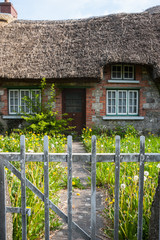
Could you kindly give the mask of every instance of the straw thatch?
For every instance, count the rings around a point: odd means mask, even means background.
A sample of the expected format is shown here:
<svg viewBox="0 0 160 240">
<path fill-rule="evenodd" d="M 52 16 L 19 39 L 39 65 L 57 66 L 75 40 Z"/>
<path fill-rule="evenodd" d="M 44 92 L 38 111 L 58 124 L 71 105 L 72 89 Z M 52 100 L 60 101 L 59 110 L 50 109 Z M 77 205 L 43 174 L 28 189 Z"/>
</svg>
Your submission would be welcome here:
<svg viewBox="0 0 160 240">
<path fill-rule="evenodd" d="M 80 20 L 54 21 L 32 21 L 16 20 L 0 29 L 0 77 L 5 78 L 21 78 L 39 79 L 42 77 L 51 78 L 95 78 L 100 79 L 103 67 L 109 63 L 116 62 L 120 62 L 149 65 L 153 68 L 154 78 L 160 78 L 160 11 L 153 10 L 135 14 L 118 14 Z"/>
</svg>

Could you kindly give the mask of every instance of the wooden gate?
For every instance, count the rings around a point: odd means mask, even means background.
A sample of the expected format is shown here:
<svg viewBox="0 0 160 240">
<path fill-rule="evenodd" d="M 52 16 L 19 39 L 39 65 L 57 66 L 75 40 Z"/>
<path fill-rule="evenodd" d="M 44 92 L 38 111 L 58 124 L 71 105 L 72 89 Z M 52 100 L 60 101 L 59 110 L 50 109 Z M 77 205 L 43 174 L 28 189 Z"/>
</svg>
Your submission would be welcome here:
<svg viewBox="0 0 160 240">
<path fill-rule="evenodd" d="M 96 137 L 92 135 L 92 153 L 72 153 L 72 137 L 68 136 L 67 140 L 68 142 L 67 153 L 48 153 L 48 137 L 44 136 L 44 153 L 25 153 L 25 137 L 21 135 L 21 153 L 0 153 L 0 240 L 6 240 L 6 212 L 17 213 L 22 213 L 22 239 L 27 240 L 27 214 L 30 214 L 31 210 L 26 208 L 26 186 L 41 199 L 45 204 L 45 240 L 49 240 L 49 208 L 51 209 L 62 218 L 65 223 L 68 223 L 68 239 L 72 240 L 72 230 L 76 230 L 85 239 L 96 240 L 96 162 L 109 162 L 115 164 L 115 192 L 114 215 L 114 240 L 118 240 L 119 238 L 118 234 L 119 230 L 119 186 L 120 166 L 120 162 L 135 162 L 140 163 L 139 180 L 139 189 L 138 212 L 137 240 L 142 240 L 143 226 L 143 196 L 144 174 L 144 168 L 145 162 L 160 162 L 160 153 L 145 153 L 145 139 L 142 135 L 140 139 L 140 153 L 120 153 L 120 137 L 116 135 L 115 153 L 96 154 Z M 91 237 L 72 220 L 72 162 L 91 162 Z M 49 170 L 48 168 L 49 162 L 68 162 L 68 216 L 66 215 L 56 206 L 49 200 Z M 21 208 L 6 207 L 5 200 L 5 167 L 6 167 L 21 180 Z M 35 187 L 25 176 L 25 162 L 33 162 L 44 162 L 44 194 Z M 9 162 L 18 160 L 21 164 L 21 172 L 19 171 Z M 160 233 L 159 235 L 159 240 L 160 240 Z"/>
<path fill-rule="evenodd" d="M 88 240 L 92 239 L 95 240 L 96 213 L 95 202 L 96 195 L 95 188 L 95 174 L 94 177 L 94 187 L 92 183 L 91 212 L 91 236 L 90 236 L 74 222 L 72 220 L 72 137 L 68 135 L 68 142 L 67 153 L 63 154 L 59 153 L 55 154 L 49 154 L 48 149 L 48 138 L 46 135 L 44 138 L 44 153 L 40 154 L 32 153 L 34 154 L 25 153 L 25 137 L 21 136 L 21 153 L 9 153 L 11 154 L 4 153 L 0 153 L 0 240 L 6 240 L 6 212 L 15 213 L 20 213 L 22 216 L 22 240 L 27 240 L 27 214 L 30 215 L 31 213 L 31 209 L 26 208 L 26 186 L 45 203 L 45 240 L 49 240 L 49 229 L 50 231 L 49 222 L 49 208 L 53 210 L 64 222 L 68 224 L 68 239 L 71 240 L 72 238 L 72 229 L 78 232 L 84 239 Z M 49 200 L 49 162 L 68 162 L 68 216 L 59 209 L 54 203 Z M 5 196 L 5 166 L 21 181 L 21 208 L 6 207 Z M 44 162 L 44 194 L 37 188 L 26 178 L 25 173 L 25 162 L 33 162 Z M 21 172 L 16 169 L 9 161 L 19 161 L 21 164 Z M 94 168 L 95 166 L 96 153 L 94 147 L 92 157 L 92 162 Z M 81 158 L 76 160 L 82 160 Z"/>
</svg>

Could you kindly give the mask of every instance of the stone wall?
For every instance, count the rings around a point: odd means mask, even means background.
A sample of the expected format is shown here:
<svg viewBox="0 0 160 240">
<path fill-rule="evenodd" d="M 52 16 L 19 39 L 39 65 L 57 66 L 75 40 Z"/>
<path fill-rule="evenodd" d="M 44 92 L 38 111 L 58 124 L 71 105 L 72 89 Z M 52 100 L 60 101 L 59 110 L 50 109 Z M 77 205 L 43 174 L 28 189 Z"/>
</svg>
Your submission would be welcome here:
<svg viewBox="0 0 160 240">
<path fill-rule="evenodd" d="M 89 127 L 95 125 L 99 127 L 113 129 L 117 126 L 125 126 L 131 124 L 138 130 L 146 132 L 160 133 L 160 90 L 159 92 L 160 86 L 160 82 L 155 83 L 152 79 L 151 75 L 152 71 L 143 66 L 137 65 L 135 67 L 135 75 L 136 73 L 135 79 L 140 83 L 111 83 L 107 81 L 111 79 L 110 65 L 105 68 L 104 74 L 104 78 L 96 87 L 91 89 L 87 89 L 86 95 L 87 101 L 88 106 L 86 110 L 86 126 Z M 106 116 L 106 92 L 107 88 L 111 88 L 111 87 L 132 89 L 137 88 L 139 91 L 139 115 L 145 118 L 142 120 L 119 120 L 115 119 L 109 120 L 103 120 L 103 116 Z"/>
</svg>

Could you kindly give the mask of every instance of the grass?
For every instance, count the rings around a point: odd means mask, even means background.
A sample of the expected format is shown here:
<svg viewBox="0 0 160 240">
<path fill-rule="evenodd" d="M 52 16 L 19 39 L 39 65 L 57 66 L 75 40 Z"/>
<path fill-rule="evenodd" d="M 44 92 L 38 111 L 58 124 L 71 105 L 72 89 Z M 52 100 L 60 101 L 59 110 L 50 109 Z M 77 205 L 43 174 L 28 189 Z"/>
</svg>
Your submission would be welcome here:
<svg viewBox="0 0 160 240">
<path fill-rule="evenodd" d="M 137 232 L 138 210 L 138 197 L 139 163 L 120 163 L 120 200 L 119 235 L 119 239 L 123 239 L 132 240 L 137 239 Z M 106 226 L 105 232 L 113 238 L 114 207 L 114 187 L 115 179 L 114 172 L 115 170 L 114 163 L 97 163 L 97 186 L 101 187 L 105 187 L 107 189 L 106 208 L 105 206 L 104 216 L 107 220 L 110 219 L 110 227 Z M 151 207 L 153 199 L 157 185 L 158 179 L 158 175 L 160 164 L 154 163 L 145 163 L 144 182 L 144 189 L 143 212 L 143 239 L 148 239 L 149 220 L 151 213 Z M 135 129 L 130 125 L 126 130 L 121 139 L 121 153 L 138 153 L 140 150 L 140 138 L 137 133 Z M 97 134 L 97 153 L 115 153 L 115 134 L 109 135 L 104 133 L 102 134 Z M 160 153 L 160 138 L 150 133 L 146 138 L 145 149 L 145 153 Z M 85 145 L 87 151 L 91 151 L 91 136 L 96 133 L 87 128 L 83 130 L 82 138 Z"/>
<path fill-rule="evenodd" d="M 40 237 L 44 237 L 44 204 L 39 198 L 34 195 L 34 193 L 27 188 L 26 193 L 27 199 L 26 206 L 31 209 L 31 216 L 27 218 L 27 239 L 33 240 L 34 239 L 39 239 Z M 49 163 L 49 181 L 50 187 L 49 196 L 51 201 L 55 204 L 59 202 L 58 191 L 66 186 L 67 173 L 67 169 L 63 167 L 60 163 Z M 26 175 L 27 179 L 31 181 L 43 194 L 44 190 L 44 184 L 43 163 L 37 163 L 31 162 L 26 164 Z M 11 173 L 7 168 L 6 171 L 8 182 L 8 187 L 12 205 L 14 207 L 21 207 L 21 184 L 17 177 Z M 10 135 L 0 136 L 0 152 L 20 152 L 20 138 L 19 133 L 13 133 Z M 29 132 L 25 134 L 26 152 L 43 152 L 43 136 L 39 134 L 37 135 L 33 133 Z M 64 152 L 65 150 L 66 139 L 64 135 L 59 135 L 55 137 L 49 137 L 49 151 L 53 153 L 58 152 Z M 16 240 L 21 239 L 21 214 L 13 214 L 13 239 Z M 57 229 L 60 225 L 59 219 L 53 211 L 50 211 L 50 229 L 52 230 Z M 20 164 L 17 162 L 12 163 L 16 168 L 20 170 Z"/>
</svg>

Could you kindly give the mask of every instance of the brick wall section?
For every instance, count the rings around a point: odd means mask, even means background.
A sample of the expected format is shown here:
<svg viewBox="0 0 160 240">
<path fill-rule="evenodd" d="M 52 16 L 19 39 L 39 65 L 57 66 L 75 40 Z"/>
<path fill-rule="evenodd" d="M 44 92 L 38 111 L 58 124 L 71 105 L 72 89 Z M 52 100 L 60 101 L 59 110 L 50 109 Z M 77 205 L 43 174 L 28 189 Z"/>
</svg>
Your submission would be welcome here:
<svg viewBox="0 0 160 240">
<path fill-rule="evenodd" d="M 55 107 L 55 111 L 59 112 L 58 113 L 58 118 L 60 119 L 62 116 L 62 91 L 58 89 L 54 89 L 56 90 L 56 98 Z"/>
<path fill-rule="evenodd" d="M 58 116 L 56 117 L 61 118 L 62 116 L 62 91 L 60 89 L 56 89 L 55 87 L 56 98 L 55 99 L 55 103 L 53 103 L 53 111 L 56 111 L 54 112 L 58 111 Z M 50 86 L 48 86 L 46 90 L 45 88 L 45 92 L 43 93 L 42 100 L 42 104 L 43 104 L 47 103 L 50 95 Z"/>
<path fill-rule="evenodd" d="M 0 113 L 4 115 L 8 115 L 8 102 L 7 89 L 6 88 L 4 89 L 0 89 L 1 96 L 0 97 L 1 101 L 0 99 Z"/>
<path fill-rule="evenodd" d="M 104 71 L 104 77 L 102 81 L 93 88 L 87 89 L 86 94 L 86 104 L 87 102 L 86 111 L 86 127 L 91 127 L 95 124 L 99 126 L 104 124 L 105 125 L 109 127 L 114 125 L 114 127 L 117 123 L 124 125 L 126 121 L 114 121 L 114 123 L 110 121 L 106 121 L 102 120 L 102 117 L 106 115 L 106 88 L 112 87 L 121 88 L 139 88 L 139 116 L 144 116 L 144 118 L 147 114 L 149 115 L 151 111 L 154 112 L 158 112 L 160 115 L 160 107 L 157 106 L 159 105 L 160 106 L 160 96 L 153 80 L 150 78 L 146 68 L 141 66 L 142 65 L 135 65 L 135 80 L 139 81 L 139 83 L 110 83 L 107 81 L 111 79 L 111 76 L 110 65 L 107 65 Z M 144 128 L 148 120 L 148 127 L 152 128 L 149 123 L 149 122 L 153 121 L 154 123 L 155 119 L 151 119 L 147 118 L 149 119 L 145 121 L 139 121 L 133 122 L 131 121 L 126 124 L 131 124 L 132 122 L 136 126 L 142 127 L 143 124 Z M 151 104 L 150 102 L 152 102 L 152 106 Z M 149 101 L 149 103 L 146 102 Z M 148 97 L 151 96 L 153 97 Z"/>
</svg>

